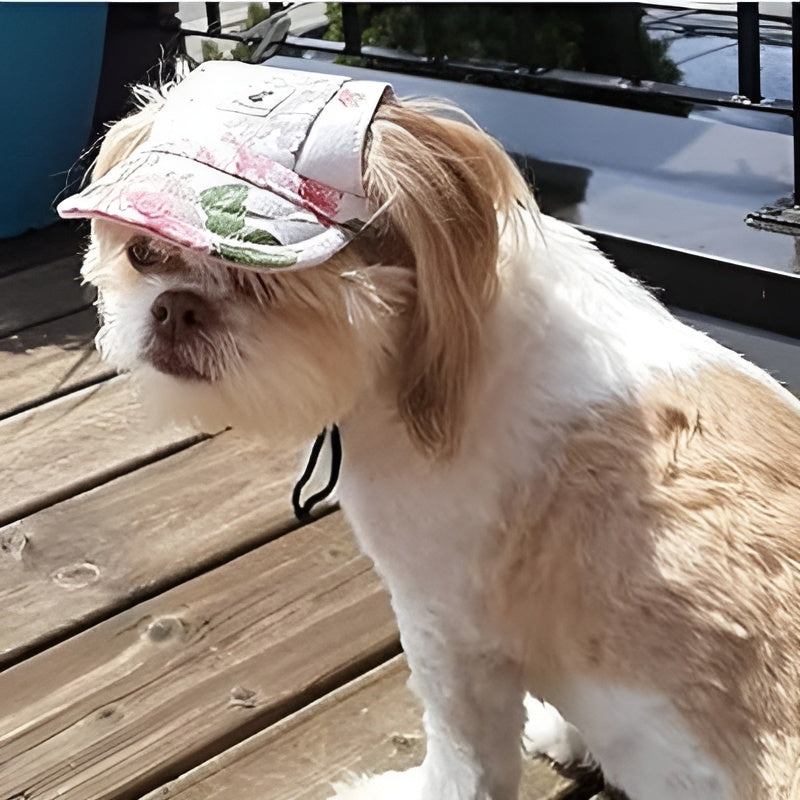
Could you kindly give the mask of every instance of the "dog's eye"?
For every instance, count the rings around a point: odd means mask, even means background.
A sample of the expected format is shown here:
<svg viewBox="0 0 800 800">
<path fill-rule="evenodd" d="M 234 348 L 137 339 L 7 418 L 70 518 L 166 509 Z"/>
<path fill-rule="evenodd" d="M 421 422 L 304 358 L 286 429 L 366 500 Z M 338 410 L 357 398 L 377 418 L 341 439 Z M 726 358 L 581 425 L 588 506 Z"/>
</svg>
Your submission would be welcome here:
<svg viewBox="0 0 800 800">
<path fill-rule="evenodd" d="M 133 267 L 137 269 L 144 269 L 165 261 L 165 255 L 153 246 L 153 243 L 145 237 L 136 237 L 129 242 L 126 249 L 127 255 Z"/>
</svg>

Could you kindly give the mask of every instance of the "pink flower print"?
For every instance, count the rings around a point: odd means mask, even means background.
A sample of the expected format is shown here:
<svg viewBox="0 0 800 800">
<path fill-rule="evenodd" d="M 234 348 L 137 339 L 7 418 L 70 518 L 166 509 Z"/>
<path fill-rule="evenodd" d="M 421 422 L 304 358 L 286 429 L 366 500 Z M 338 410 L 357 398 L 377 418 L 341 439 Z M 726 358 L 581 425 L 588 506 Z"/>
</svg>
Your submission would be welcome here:
<svg viewBox="0 0 800 800">
<path fill-rule="evenodd" d="M 271 159 L 254 154 L 252 150 L 242 146 L 237 150 L 235 164 L 236 173 L 250 182 L 262 187 L 288 190 L 281 194 L 297 197 L 300 186 L 300 178 L 290 170 Z"/>
<path fill-rule="evenodd" d="M 341 192 L 331 187 L 309 179 L 301 179 L 299 190 L 299 196 L 311 210 L 329 219 L 333 219 L 338 210 L 341 198 Z"/>
<path fill-rule="evenodd" d="M 315 181 L 301 177 L 291 170 L 272 160 L 254 154 L 244 146 L 237 151 L 236 166 L 237 174 L 254 184 L 275 192 L 278 196 L 307 208 L 323 218 L 332 219 L 337 213 L 341 198 L 341 192 L 333 188 Z"/>
<path fill-rule="evenodd" d="M 338 97 L 339 102 L 347 108 L 356 108 L 360 106 L 365 99 L 363 94 L 351 91 L 350 89 L 345 87 L 339 92 Z"/>
<path fill-rule="evenodd" d="M 158 221 L 154 231 L 171 240 L 188 247 L 209 252 L 213 240 L 204 227 L 192 225 L 176 218 L 164 217 Z"/>
<path fill-rule="evenodd" d="M 200 162 L 213 166 L 215 163 L 215 154 L 210 149 L 205 146 L 200 146 L 194 154 L 194 159 Z"/>
<path fill-rule="evenodd" d="M 192 192 L 177 176 L 172 175 L 153 179 L 134 182 L 123 188 L 120 197 L 120 207 L 125 210 L 133 222 L 175 242 L 197 249 L 209 250 L 211 242 L 210 235 L 205 229 Z"/>
<path fill-rule="evenodd" d="M 159 219 L 168 215 L 173 205 L 173 200 L 164 193 L 159 191 L 151 191 L 144 189 L 133 189 L 125 192 L 125 198 L 130 206 L 147 219 Z"/>
</svg>

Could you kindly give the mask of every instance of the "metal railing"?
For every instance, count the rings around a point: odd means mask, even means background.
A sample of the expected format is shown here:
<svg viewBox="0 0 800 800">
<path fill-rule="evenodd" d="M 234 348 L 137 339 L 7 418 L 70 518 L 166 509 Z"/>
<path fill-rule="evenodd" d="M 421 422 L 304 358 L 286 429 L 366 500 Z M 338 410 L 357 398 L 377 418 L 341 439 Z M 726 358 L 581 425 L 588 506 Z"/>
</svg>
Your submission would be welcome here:
<svg viewBox="0 0 800 800">
<path fill-rule="evenodd" d="M 800 132 L 800 3 L 791 3 L 792 60 L 792 100 L 763 98 L 761 90 L 760 44 L 762 19 L 777 21 L 783 19 L 759 14 L 758 2 L 739 2 L 736 7 L 738 55 L 738 93 L 642 80 L 637 75 L 619 77 L 556 69 L 536 70 L 514 69 L 411 54 L 363 44 L 357 3 L 341 3 L 343 38 L 342 42 L 287 35 L 283 41 L 284 46 L 294 50 L 308 50 L 364 59 L 367 65 L 439 78 L 485 83 L 528 92 L 541 93 L 616 105 L 634 105 L 649 110 L 675 113 L 692 105 L 745 109 L 749 112 L 780 115 L 792 119 L 793 132 Z M 793 137 L 794 172 L 792 196 L 748 214 L 748 224 L 800 235 L 800 135 Z M 185 35 L 209 36 L 257 44 L 260 31 L 245 31 L 238 33 L 221 33 L 219 3 L 206 3 L 208 26 L 207 31 L 184 31 Z M 714 9 L 689 9 L 677 5 L 658 8 L 683 13 L 697 10 L 704 15 L 733 17 L 733 11 Z M 277 10 L 282 4 L 271 3 L 271 10 Z"/>
<path fill-rule="evenodd" d="M 333 56 L 358 57 L 363 66 L 394 72 L 494 86 L 537 94 L 686 116 L 702 106 L 740 109 L 740 115 L 756 114 L 777 115 L 792 120 L 793 130 L 800 134 L 800 3 L 792 3 L 791 20 L 759 14 L 756 2 L 746 2 L 729 11 L 702 10 L 696 24 L 687 22 L 694 10 L 678 6 L 658 6 L 665 14 L 656 21 L 698 34 L 726 35 L 731 39 L 721 49 L 738 45 L 738 83 L 736 93 L 643 80 L 635 75 L 620 77 L 557 69 L 541 70 L 515 69 L 515 65 L 462 62 L 364 45 L 356 4 L 342 3 L 342 42 L 286 35 L 279 53 L 294 56 L 315 50 Z M 782 270 L 759 264 L 741 262 L 709 252 L 695 252 L 656 240 L 638 238 L 620 232 L 585 229 L 620 268 L 652 287 L 659 287 L 659 296 L 664 303 L 718 319 L 726 319 L 767 332 L 800 339 L 800 318 L 796 310 L 800 304 L 800 270 Z M 800 135 L 794 137 L 794 194 L 748 215 L 748 222 L 755 227 L 800 235 Z M 762 97 L 767 78 L 762 82 L 759 43 L 787 42 L 791 32 L 792 98 L 772 99 Z M 186 35 L 215 36 L 249 44 L 253 52 L 265 49 L 258 36 L 263 29 L 233 33 L 210 33 L 206 31 L 185 31 Z M 706 17 L 723 13 L 728 19 L 707 25 Z M 643 60 L 637 54 L 627 60 L 636 70 Z M 209 19 L 215 28 L 217 17 L 212 8 Z M 753 119 L 745 119 L 742 124 L 752 125 Z"/>
</svg>

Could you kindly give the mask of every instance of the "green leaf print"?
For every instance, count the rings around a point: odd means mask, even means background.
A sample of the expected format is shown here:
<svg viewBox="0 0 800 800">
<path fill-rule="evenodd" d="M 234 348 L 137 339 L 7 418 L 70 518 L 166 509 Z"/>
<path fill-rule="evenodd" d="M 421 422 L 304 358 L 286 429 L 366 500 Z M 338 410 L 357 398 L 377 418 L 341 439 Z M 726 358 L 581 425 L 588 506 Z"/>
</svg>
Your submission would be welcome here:
<svg viewBox="0 0 800 800">
<path fill-rule="evenodd" d="M 244 205 L 248 195 L 248 188 L 237 184 L 210 187 L 200 193 L 201 206 L 206 213 L 206 226 L 209 231 L 225 239 L 236 239 L 256 245 L 276 246 L 281 244 L 273 235 L 266 231 L 245 225 L 247 210 Z M 275 265 L 280 267 L 285 257 L 262 256 L 262 259 L 277 258 L 280 263 Z M 229 246 L 220 244 L 220 248 Z M 243 252 L 240 248 L 237 252 Z"/>
<path fill-rule="evenodd" d="M 203 190 L 200 194 L 201 207 L 209 214 L 216 212 L 224 212 L 244 216 L 245 212 L 245 203 L 248 192 L 248 187 L 238 184 L 227 184 L 229 185 L 216 186 Z"/>
<path fill-rule="evenodd" d="M 212 245 L 212 252 L 225 260 L 248 266 L 274 268 L 283 268 L 292 266 L 296 263 L 297 257 L 294 253 L 285 251 L 281 252 L 274 251 L 268 252 L 221 242 Z"/>
<path fill-rule="evenodd" d="M 212 211 L 207 213 L 206 227 L 213 233 L 225 238 L 238 238 L 245 226 L 244 218 L 244 214 L 238 215 L 228 212 Z"/>
<path fill-rule="evenodd" d="M 263 245 L 280 246 L 281 243 L 269 232 L 262 229 L 248 227 L 238 233 L 237 237 L 249 243 Z"/>
</svg>

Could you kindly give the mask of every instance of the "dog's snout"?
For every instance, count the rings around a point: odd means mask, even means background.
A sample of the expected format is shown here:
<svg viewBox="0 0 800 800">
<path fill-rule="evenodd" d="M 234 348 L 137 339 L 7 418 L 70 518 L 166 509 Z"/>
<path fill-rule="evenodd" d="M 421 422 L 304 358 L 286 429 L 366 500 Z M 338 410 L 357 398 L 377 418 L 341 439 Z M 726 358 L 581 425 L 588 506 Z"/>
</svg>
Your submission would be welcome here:
<svg viewBox="0 0 800 800">
<path fill-rule="evenodd" d="M 209 308 L 205 300 L 194 292 L 173 290 L 164 292 L 158 296 L 151 306 L 151 313 L 159 329 L 164 332 L 168 332 L 173 338 L 189 332 L 193 328 L 203 327 L 206 323 L 209 315 Z"/>
<path fill-rule="evenodd" d="M 215 347 L 221 325 L 220 317 L 211 304 L 201 295 L 185 290 L 169 290 L 158 295 L 150 307 L 151 322 L 150 333 L 145 346 L 144 355 L 150 363 L 162 372 L 186 379 L 213 380 L 218 371 L 219 357 Z"/>
</svg>

